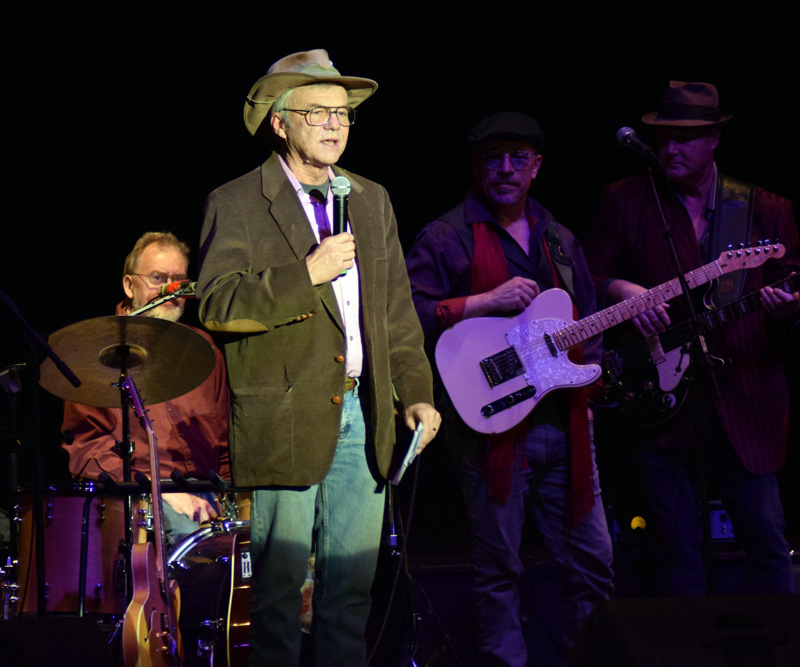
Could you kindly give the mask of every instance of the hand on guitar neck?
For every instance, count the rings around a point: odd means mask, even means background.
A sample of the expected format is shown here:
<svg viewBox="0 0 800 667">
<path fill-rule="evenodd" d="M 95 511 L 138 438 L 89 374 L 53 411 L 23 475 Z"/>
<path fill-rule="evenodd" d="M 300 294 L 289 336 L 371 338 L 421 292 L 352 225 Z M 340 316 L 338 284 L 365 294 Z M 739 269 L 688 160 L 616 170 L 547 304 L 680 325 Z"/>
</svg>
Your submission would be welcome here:
<svg viewBox="0 0 800 667">
<path fill-rule="evenodd" d="M 643 335 L 656 335 L 664 332 L 671 322 L 667 312 L 670 307 L 668 303 L 662 303 L 653 308 L 634 316 L 631 320 L 637 331 Z M 608 288 L 608 293 L 612 300 L 617 303 L 649 291 L 640 285 L 622 279 L 618 279 L 611 282 Z"/>
<path fill-rule="evenodd" d="M 786 320 L 792 318 L 797 319 L 800 314 L 800 292 L 795 292 L 791 293 L 774 286 L 768 286 L 763 288 L 760 292 L 762 304 L 767 313 L 779 320 Z"/>
<path fill-rule="evenodd" d="M 776 286 L 766 286 L 760 292 L 762 305 L 766 311 L 777 320 L 796 319 L 800 314 L 800 292 L 789 293 Z M 671 323 L 667 310 L 670 306 L 667 302 L 633 317 L 632 322 L 639 333 L 643 335 L 657 335 L 663 333 Z M 643 293 L 647 291 L 643 286 L 627 281 L 618 279 L 611 282 L 608 288 L 608 293 L 611 299 L 616 303 Z"/>
</svg>

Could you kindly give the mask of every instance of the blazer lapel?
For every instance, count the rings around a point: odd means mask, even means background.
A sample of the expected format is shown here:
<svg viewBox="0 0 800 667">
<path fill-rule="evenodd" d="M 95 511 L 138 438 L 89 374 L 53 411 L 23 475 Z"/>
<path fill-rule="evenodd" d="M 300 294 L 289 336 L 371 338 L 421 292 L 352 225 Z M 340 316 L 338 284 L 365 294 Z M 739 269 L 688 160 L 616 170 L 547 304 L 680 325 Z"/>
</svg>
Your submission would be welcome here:
<svg viewBox="0 0 800 667">
<path fill-rule="evenodd" d="M 316 243 L 315 237 L 303 208 L 279 162 L 277 155 L 273 153 L 267 161 L 262 164 L 262 195 L 270 202 L 269 211 L 277 226 L 298 259 L 304 258 Z M 316 287 L 317 292 L 324 306 L 341 331 L 344 332 L 344 327 L 336 298 L 331 285 L 327 283 Z"/>
<path fill-rule="evenodd" d="M 370 212 L 376 209 L 364 201 L 363 187 L 350 177 L 351 189 L 348 201 L 348 218 L 352 232 L 355 238 L 361 297 L 362 301 L 371 298 L 372 292 L 370 286 L 374 285 L 375 272 L 374 260 L 375 256 L 376 242 L 374 237 L 375 229 L 370 220 Z M 347 172 L 335 168 L 336 175 L 351 176 Z"/>
</svg>

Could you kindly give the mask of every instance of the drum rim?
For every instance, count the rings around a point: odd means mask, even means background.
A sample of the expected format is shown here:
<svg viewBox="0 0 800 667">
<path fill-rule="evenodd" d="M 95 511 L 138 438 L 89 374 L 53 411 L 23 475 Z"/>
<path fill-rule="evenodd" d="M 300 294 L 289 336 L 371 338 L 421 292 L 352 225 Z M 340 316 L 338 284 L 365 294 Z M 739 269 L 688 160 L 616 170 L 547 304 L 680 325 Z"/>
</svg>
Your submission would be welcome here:
<svg viewBox="0 0 800 667">
<path fill-rule="evenodd" d="M 206 539 L 214 536 L 239 534 L 249 530 L 250 522 L 246 520 L 224 520 L 222 521 L 213 521 L 207 525 L 203 526 L 179 542 L 169 554 L 167 562 L 168 566 L 172 566 L 179 563 L 192 549 Z"/>
</svg>

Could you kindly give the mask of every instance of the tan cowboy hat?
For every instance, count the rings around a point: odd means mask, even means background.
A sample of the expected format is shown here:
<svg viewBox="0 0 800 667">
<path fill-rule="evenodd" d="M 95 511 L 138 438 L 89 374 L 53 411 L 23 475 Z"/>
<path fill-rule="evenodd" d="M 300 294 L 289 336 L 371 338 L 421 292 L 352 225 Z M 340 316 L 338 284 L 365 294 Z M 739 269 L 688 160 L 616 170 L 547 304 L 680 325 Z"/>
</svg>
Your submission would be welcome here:
<svg viewBox="0 0 800 667">
<path fill-rule="evenodd" d="M 658 111 L 649 113 L 642 117 L 642 122 L 651 125 L 666 126 L 695 127 L 725 124 L 732 118 L 731 114 L 723 112 L 719 108 L 718 90 L 710 83 L 698 82 L 671 81 Z"/>
<path fill-rule="evenodd" d="M 333 66 L 326 51 L 321 48 L 309 51 L 294 53 L 279 60 L 270 67 L 266 75 L 262 77 L 252 86 L 244 108 L 244 120 L 250 135 L 255 135 L 259 127 L 268 114 L 275 99 L 288 90 L 298 87 L 315 83 L 332 83 L 344 87 L 347 92 L 348 105 L 355 107 L 373 94 L 379 85 L 371 79 L 356 77 L 344 77 Z"/>
</svg>

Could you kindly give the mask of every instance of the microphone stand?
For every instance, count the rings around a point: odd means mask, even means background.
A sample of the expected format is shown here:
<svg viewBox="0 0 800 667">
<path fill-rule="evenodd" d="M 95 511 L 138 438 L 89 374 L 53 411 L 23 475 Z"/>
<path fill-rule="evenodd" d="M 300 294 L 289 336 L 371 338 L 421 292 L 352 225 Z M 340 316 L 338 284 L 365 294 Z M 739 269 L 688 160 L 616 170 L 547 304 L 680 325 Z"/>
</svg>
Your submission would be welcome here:
<svg viewBox="0 0 800 667">
<path fill-rule="evenodd" d="M 128 316 L 137 316 L 142 314 L 167 302 L 180 298 L 193 298 L 196 294 L 196 282 L 183 281 L 187 284 L 171 293 L 161 297 L 157 297 L 138 309 L 128 313 Z"/>
<path fill-rule="evenodd" d="M 663 235 L 668 245 L 671 263 L 682 289 L 681 297 L 685 307 L 692 336 L 689 345 L 692 362 L 696 364 L 698 385 L 703 382 L 702 378 L 709 382 L 713 395 L 717 399 L 721 397 L 715 366 L 712 362 L 704 336 L 700 328 L 699 321 L 681 265 L 675 245 L 671 226 L 667 221 L 658 191 L 653 166 L 667 193 L 678 202 L 678 197 L 662 166 L 653 153 L 649 151 L 644 155 L 646 167 L 658 213 Z M 708 430 L 708 421 L 701 416 L 697 402 L 694 403 L 693 412 L 698 443 L 698 488 L 702 509 L 702 539 L 706 595 L 713 595 L 713 589 L 711 561 L 712 556 L 711 549 L 710 519 L 708 512 L 709 505 L 704 435 Z"/>
</svg>

